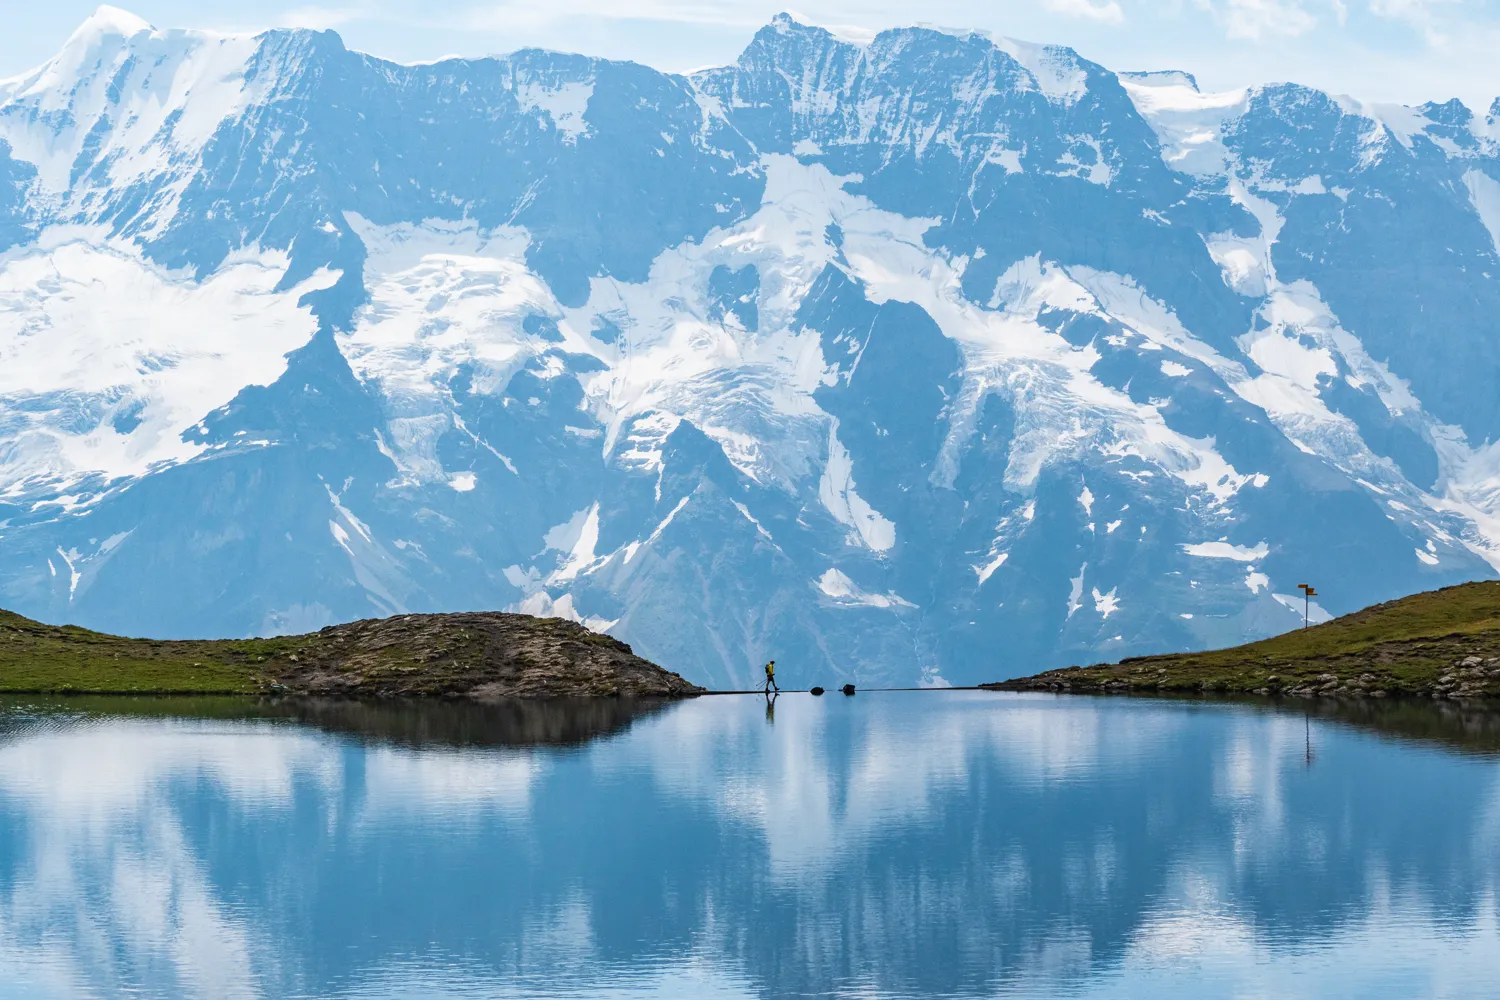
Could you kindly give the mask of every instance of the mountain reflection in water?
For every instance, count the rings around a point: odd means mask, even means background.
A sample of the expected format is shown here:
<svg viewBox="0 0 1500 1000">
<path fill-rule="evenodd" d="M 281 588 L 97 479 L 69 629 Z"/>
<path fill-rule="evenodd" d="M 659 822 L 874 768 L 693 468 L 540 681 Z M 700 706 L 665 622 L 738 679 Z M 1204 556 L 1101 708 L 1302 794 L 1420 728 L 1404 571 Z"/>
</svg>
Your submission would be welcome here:
<svg viewBox="0 0 1500 1000">
<path fill-rule="evenodd" d="M 661 710 L 671 702 L 614 698 L 459 700 L 361 700 L 342 698 L 254 698 L 217 696 L 154 698 L 97 696 L 72 697 L 14 696 L 0 699 L 0 741 L 8 734 L 80 714 L 141 719 L 271 721 L 293 722 L 374 742 L 389 742 L 414 747 L 489 747 L 581 744 L 627 727 L 635 720 Z"/>
<path fill-rule="evenodd" d="M 1337 709 L 953 692 L 781 697 L 772 716 L 758 697 L 705 698 L 673 705 L 421 706 L 220 702 L 22 702 L 0 715 L 0 995 L 21 997 L 582 996 L 1492 997 L 1500 956 L 1500 770 L 1491 715 L 1416 705 Z"/>
</svg>

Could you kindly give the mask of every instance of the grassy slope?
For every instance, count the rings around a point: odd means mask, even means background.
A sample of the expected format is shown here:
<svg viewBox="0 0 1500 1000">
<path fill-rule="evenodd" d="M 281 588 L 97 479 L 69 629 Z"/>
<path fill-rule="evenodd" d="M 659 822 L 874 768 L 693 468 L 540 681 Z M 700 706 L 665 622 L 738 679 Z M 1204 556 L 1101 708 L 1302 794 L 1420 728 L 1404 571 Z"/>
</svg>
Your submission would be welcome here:
<svg viewBox="0 0 1500 1000">
<path fill-rule="evenodd" d="M 118 637 L 71 626 L 49 626 L 0 610 L 0 691 L 19 692 L 127 693 L 254 693 L 270 689 L 271 678 L 264 668 L 275 657 L 286 654 L 306 641 L 304 637 L 208 641 L 164 641 Z"/>
<path fill-rule="evenodd" d="M 1226 650 L 1133 658 L 1117 663 L 1055 671 L 990 686 L 1024 690 L 1216 692 L 1421 696 L 1500 697 L 1500 582 L 1486 581 L 1427 592 L 1361 610 L 1317 626 Z"/>
</svg>

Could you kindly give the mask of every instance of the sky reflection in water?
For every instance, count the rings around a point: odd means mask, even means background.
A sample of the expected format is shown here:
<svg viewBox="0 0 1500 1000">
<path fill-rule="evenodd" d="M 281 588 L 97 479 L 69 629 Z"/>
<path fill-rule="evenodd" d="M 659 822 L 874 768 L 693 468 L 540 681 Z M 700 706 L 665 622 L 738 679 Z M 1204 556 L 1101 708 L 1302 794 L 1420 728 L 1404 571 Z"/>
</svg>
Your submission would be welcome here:
<svg viewBox="0 0 1500 1000">
<path fill-rule="evenodd" d="M 255 718 L 182 718 L 28 710 L 0 712 L 0 995 L 8 997 L 642 997 L 1494 997 L 1500 964 L 1500 757 L 1464 750 L 1452 724 L 1406 711 L 1396 728 L 1428 738 L 1410 739 L 1323 718 L 1243 706 L 959 693 L 782 697 L 770 724 L 758 698 L 712 697 L 641 713 L 589 709 L 369 708 L 257 709 Z"/>
</svg>

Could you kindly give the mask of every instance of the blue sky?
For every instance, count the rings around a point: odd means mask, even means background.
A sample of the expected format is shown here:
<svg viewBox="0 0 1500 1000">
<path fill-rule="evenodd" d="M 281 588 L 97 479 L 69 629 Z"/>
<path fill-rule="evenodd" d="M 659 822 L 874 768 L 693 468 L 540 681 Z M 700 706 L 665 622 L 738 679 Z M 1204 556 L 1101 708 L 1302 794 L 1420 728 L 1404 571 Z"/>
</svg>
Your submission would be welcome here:
<svg viewBox="0 0 1500 1000">
<path fill-rule="evenodd" d="M 853 34 L 922 21 L 958 27 L 981 28 L 1024 39 L 1065 44 L 1112 69 L 1184 69 L 1195 73 L 1206 89 L 1291 79 L 1370 100 L 1412 103 L 1457 96 L 1481 111 L 1500 93 L 1500 0 L 796 0 L 602 0 L 331 0 L 321 5 L 233 0 L 138 0 L 121 4 L 157 26 L 253 30 L 280 25 L 334 28 L 351 47 L 401 61 L 504 52 L 530 45 L 640 61 L 674 71 L 731 61 L 757 28 L 779 10 Z M 94 0 L 50 0 L 44 3 L 8 4 L 0 34 L 0 77 L 12 75 L 46 60 L 96 5 Z"/>
</svg>

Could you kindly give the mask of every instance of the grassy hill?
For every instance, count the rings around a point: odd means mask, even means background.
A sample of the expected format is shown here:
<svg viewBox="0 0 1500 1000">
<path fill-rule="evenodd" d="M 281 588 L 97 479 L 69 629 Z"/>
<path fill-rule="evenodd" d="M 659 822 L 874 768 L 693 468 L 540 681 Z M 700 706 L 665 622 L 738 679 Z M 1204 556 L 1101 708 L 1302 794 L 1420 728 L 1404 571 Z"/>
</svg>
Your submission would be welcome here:
<svg viewBox="0 0 1500 1000">
<path fill-rule="evenodd" d="M 1128 658 L 1118 663 L 1064 669 L 984 686 L 1003 689 L 1090 692 L 1201 692 L 1388 697 L 1407 696 L 1467 698 L 1500 697 L 1500 581 L 1487 581 L 1460 585 L 1376 605 L 1319 625 L 1237 647 L 1206 652 Z"/>
<path fill-rule="evenodd" d="M 236 640 L 155 640 L 120 637 L 71 626 L 50 626 L 0 610 L 0 692 L 124 694 L 134 693 L 209 694 L 293 693 L 350 696 L 469 696 L 474 697 L 673 696 L 697 693 L 702 689 L 632 653 L 630 646 L 567 621 L 488 612 L 401 616 L 336 625 L 308 635 Z"/>
</svg>

